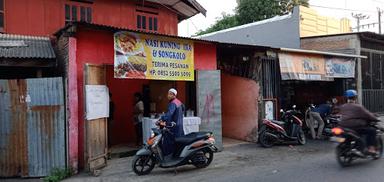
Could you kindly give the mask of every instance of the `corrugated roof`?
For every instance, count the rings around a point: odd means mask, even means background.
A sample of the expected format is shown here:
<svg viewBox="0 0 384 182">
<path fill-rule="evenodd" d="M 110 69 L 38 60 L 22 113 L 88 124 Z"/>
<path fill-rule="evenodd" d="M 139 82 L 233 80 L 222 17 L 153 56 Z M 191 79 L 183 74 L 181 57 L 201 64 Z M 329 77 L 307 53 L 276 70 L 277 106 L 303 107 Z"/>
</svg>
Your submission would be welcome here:
<svg viewBox="0 0 384 182">
<path fill-rule="evenodd" d="M 286 14 L 288 15 L 277 16 L 267 19 L 259 21 L 246 24 L 230 28 L 221 30 L 219 31 L 209 33 L 193 37 L 198 38 L 204 39 L 211 36 L 219 34 L 223 34 L 229 32 L 238 30 L 246 28 L 260 25 L 269 23 L 283 20 L 288 19 L 292 17 L 292 14 Z"/>
<path fill-rule="evenodd" d="M 56 58 L 51 42 L 49 37 L 28 36 L 22 35 L 4 34 L 0 34 L 0 57 L 5 58 L 43 58 L 52 59 Z"/>
</svg>

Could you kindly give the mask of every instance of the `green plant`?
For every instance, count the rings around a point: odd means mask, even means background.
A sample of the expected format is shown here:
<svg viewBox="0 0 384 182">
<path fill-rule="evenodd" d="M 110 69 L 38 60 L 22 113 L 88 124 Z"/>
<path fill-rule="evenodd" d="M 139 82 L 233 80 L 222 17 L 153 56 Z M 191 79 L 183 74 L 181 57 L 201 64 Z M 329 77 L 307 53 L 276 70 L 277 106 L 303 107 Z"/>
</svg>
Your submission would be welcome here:
<svg viewBox="0 0 384 182">
<path fill-rule="evenodd" d="M 55 168 L 51 171 L 50 175 L 44 178 L 43 179 L 44 182 L 58 182 L 66 178 L 71 176 L 72 174 L 73 176 L 73 170 L 69 168 L 69 169 L 58 168 Z"/>
</svg>

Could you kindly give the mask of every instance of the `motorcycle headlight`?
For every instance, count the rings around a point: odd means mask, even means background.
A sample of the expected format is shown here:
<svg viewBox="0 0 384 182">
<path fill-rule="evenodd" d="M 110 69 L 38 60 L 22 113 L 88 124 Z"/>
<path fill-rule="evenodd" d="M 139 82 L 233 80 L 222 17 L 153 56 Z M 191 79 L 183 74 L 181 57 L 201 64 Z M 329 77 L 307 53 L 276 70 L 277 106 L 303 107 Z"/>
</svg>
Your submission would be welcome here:
<svg viewBox="0 0 384 182">
<path fill-rule="evenodd" d="M 157 136 L 154 140 L 152 147 L 153 148 L 155 148 L 158 144 L 160 140 L 160 136 Z"/>
</svg>

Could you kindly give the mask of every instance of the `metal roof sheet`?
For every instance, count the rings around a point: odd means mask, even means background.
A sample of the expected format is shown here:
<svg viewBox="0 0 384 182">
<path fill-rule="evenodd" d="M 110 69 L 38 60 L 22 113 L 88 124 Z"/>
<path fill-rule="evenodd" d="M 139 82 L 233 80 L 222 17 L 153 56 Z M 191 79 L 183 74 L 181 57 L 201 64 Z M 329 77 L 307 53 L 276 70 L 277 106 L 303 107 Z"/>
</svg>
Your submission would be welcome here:
<svg viewBox="0 0 384 182">
<path fill-rule="evenodd" d="M 0 34 L 0 57 L 5 58 L 45 58 L 52 59 L 56 58 L 51 42 L 49 37 L 30 36 L 23 35 L 5 34 Z"/>
</svg>

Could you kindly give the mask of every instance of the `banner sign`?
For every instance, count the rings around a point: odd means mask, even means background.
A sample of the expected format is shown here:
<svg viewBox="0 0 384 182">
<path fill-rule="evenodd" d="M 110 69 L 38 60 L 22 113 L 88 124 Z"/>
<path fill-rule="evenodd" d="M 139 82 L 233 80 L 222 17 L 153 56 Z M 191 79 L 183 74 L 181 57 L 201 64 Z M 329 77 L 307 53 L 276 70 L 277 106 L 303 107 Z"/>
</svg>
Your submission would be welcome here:
<svg viewBox="0 0 384 182">
<path fill-rule="evenodd" d="M 354 78 L 355 76 L 355 61 L 351 60 L 347 60 L 338 58 L 327 58 L 326 61 L 326 75 L 330 77 L 337 78 Z"/>
<path fill-rule="evenodd" d="M 117 78 L 140 79 L 165 80 L 177 80 L 194 81 L 194 52 L 193 41 L 183 40 L 161 36 L 136 33 L 122 31 L 114 34 L 114 48 L 115 52 L 114 69 L 114 77 Z"/>
<path fill-rule="evenodd" d="M 321 55 L 306 54 L 288 53 L 279 53 L 279 61 L 282 80 L 301 80 L 324 81 L 332 81 L 336 78 L 354 78 L 355 60 L 350 60 L 339 58 L 326 58 Z"/>
</svg>

